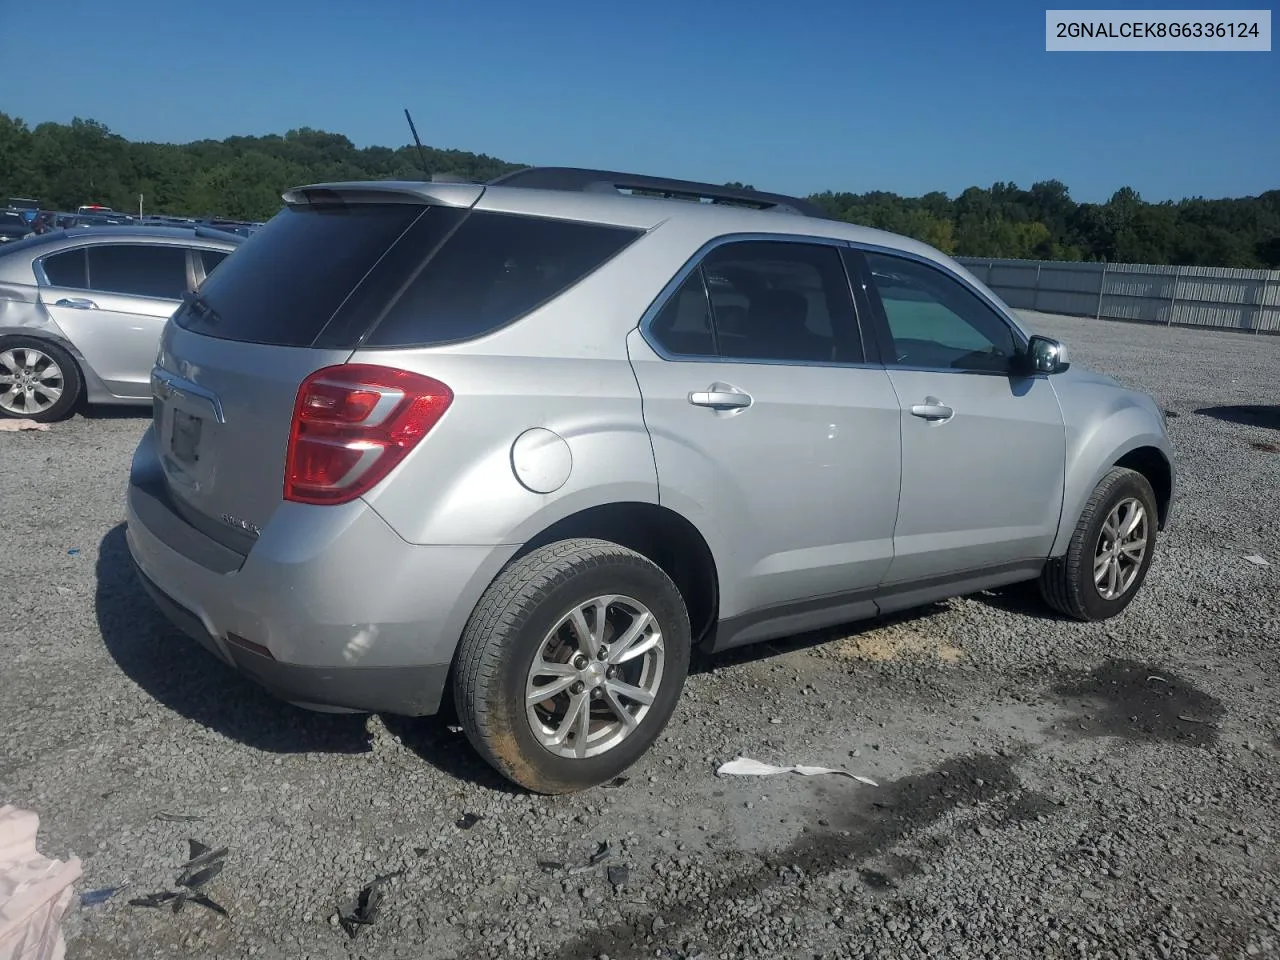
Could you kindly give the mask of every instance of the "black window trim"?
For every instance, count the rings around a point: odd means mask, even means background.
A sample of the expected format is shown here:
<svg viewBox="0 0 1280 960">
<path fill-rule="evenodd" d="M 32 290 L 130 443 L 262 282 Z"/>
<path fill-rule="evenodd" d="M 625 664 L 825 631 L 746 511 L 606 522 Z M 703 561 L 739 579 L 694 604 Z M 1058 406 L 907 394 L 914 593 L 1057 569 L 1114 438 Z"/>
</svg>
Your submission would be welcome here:
<svg viewBox="0 0 1280 960">
<path fill-rule="evenodd" d="M 843 252 L 850 244 L 845 239 L 801 234 L 780 234 L 754 231 L 720 235 L 705 243 L 690 257 L 665 285 L 641 317 L 638 328 L 647 345 L 664 361 L 770 365 L 793 367 L 830 367 L 846 369 L 879 368 L 878 345 L 864 328 L 864 303 L 850 274 Z M 840 257 L 853 311 L 856 332 L 862 348 L 863 358 L 862 362 L 741 358 L 731 357 L 679 354 L 666 349 L 652 330 L 653 323 L 671 299 L 676 296 L 688 278 L 696 271 L 703 274 L 703 290 L 710 294 L 703 267 L 708 256 L 722 246 L 743 241 L 762 242 L 787 242 L 832 248 Z"/>
<path fill-rule="evenodd" d="M 85 287 L 61 287 L 64 289 L 73 289 L 110 296 L 122 296 L 160 303 L 181 303 L 181 296 L 173 298 L 112 291 L 93 291 L 88 261 L 88 250 L 95 247 L 110 246 L 123 246 L 176 247 L 184 251 L 187 292 L 193 291 L 196 287 L 195 282 L 196 272 L 194 248 L 183 242 L 149 242 L 145 239 L 112 237 L 95 239 L 54 250 L 33 259 L 32 266 L 37 279 L 37 285 L 43 287 L 60 287 L 49 280 L 43 264 L 45 259 L 72 252 L 81 252 L 85 261 Z"/>
<path fill-rule="evenodd" d="M 1017 322 L 1008 315 L 1007 311 L 962 276 L 936 260 L 903 249 L 850 240 L 846 245 L 848 249 L 847 262 L 860 278 L 858 285 L 864 288 L 869 311 L 870 332 L 880 356 L 886 359 L 893 354 L 894 344 L 882 300 L 872 278 L 872 272 L 864 254 L 873 253 L 912 262 L 934 271 L 955 282 L 972 295 L 996 317 L 1009 331 L 1013 339 L 1015 352 L 1025 352 L 1029 344 L 1029 337 Z M 1013 371 L 973 369 L 890 363 L 885 362 L 885 368 L 891 370 L 959 375 L 1010 377 Z"/>
<path fill-rule="evenodd" d="M 236 248 L 226 249 L 217 246 L 207 245 L 194 245 L 188 247 L 190 280 L 194 283 L 192 290 L 196 289 L 209 276 L 204 267 L 203 252 L 209 252 L 223 254 L 224 258 L 234 252 Z"/>
</svg>

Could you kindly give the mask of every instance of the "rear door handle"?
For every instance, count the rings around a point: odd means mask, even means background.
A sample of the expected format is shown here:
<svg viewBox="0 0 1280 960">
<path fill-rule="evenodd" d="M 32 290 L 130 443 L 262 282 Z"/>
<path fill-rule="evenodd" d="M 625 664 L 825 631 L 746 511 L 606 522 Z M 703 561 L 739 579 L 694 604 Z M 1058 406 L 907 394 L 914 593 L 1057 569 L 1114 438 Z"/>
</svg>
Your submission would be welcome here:
<svg viewBox="0 0 1280 960">
<path fill-rule="evenodd" d="M 714 384 L 705 391 L 691 392 L 688 399 L 691 404 L 721 410 L 744 408 L 750 406 L 753 400 L 750 395 L 736 389 L 723 384 Z"/>
<path fill-rule="evenodd" d="M 99 309 L 95 301 L 85 298 L 62 298 L 54 302 L 56 306 L 78 309 Z"/>
<path fill-rule="evenodd" d="M 910 411 L 911 415 L 930 421 L 944 421 L 950 419 L 954 414 L 953 408 L 942 404 L 936 397 L 926 397 L 924 403 L 912 405 Z"/>
</svg>

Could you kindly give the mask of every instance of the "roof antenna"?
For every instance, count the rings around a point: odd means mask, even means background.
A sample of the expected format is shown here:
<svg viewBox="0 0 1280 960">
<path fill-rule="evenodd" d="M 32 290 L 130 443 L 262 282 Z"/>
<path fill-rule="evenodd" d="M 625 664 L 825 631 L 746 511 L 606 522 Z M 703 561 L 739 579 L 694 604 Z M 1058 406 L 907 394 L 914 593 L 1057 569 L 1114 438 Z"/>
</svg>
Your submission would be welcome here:
<svg viewBox="0 0 1280 960">
<path fill-rule="evenodd" d="M 427 181 L 431 181 L 432 175 L 427 162 L 424 149 L 408 109 L 405 107 L 404 112 L 416 145 L 421 165 L 423 169 Z"/>
</svg>

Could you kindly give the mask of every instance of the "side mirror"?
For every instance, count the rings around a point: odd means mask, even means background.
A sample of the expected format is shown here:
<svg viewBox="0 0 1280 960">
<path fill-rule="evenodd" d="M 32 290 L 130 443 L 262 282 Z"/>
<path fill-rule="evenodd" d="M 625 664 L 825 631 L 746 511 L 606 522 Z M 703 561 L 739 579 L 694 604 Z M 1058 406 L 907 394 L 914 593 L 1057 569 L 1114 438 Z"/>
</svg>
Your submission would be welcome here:
<svg viewBox="0 0 1280 960">
<path fill-rule="evenodd" d="M 1030 374 L 1053 374 L 1065 371 L 1070 365 L 1068 351 L 1065 345 L 1051 338 L 1039 335 L 1031 336 L 1026 353 L 1026 366 Z"/>
</svg>

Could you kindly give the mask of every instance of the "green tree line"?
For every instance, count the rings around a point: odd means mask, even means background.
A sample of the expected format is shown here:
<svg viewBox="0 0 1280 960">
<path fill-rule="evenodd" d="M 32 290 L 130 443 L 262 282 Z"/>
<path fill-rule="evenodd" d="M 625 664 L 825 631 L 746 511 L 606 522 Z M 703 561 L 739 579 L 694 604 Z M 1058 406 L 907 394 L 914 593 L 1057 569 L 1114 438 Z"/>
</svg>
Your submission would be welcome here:
<svg viewBox="0 0 1280 960">
<path fill-rule="evenodd" d="M 265 137 L 233 137 L 180 144 L 129 141 L 96 121 L 76 118 L 69 124 L 47 122 L 31 127 L 20 119 L 0 112 L 0 194 L 38 198 L 46 208 L 66 210 L 94 202 L 125 211 L 136 210 L 141 193 L 145 212 L 264 220 L 279 209 L 281 191 L 301 183 L 353 179 L 421 179 L 423 167 L 415 146 L 358 148 L 343 135 L 304 127 Z M 953 255 L 1249 267 L 1280 267 L 1280 189 L 1252 197 L 1210 200 L 1201 197 L 1150 204 L 1131 188 L 1123 186 L 1105 203 L 1076 203 L 1062 182 L 1048 179 L 1025 188 L 999 181 L 988 188 L 972 186 L 953 199 L 940 191 L 909 198 L 888 192 L 822 192 L 809 198 L 839 219 L 912 236 Z M 426 147 L 425 158 L 430 171 L 484 181 L 524 166 L 482 154 Z"/>
</svg>

